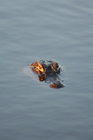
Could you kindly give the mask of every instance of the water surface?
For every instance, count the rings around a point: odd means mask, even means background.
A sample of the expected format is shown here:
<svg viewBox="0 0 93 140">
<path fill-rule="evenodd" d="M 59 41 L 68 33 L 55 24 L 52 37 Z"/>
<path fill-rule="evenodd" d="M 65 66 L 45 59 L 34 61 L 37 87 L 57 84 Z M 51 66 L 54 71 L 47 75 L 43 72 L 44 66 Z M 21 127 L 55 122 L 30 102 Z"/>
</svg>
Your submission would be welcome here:
<svg viewBox="0 0 93 140">
<path fill-rule="evenodd" d="M 70 0 L 60 1 L 50 0 L 38 0 L 32 1 L 26 0 L 15 1 L 11 0 L 5 1 L 1 0 L 0 5 L 0 62 L 0 140 L 8 140 L 6 139 L 14 140 L 20 140 L 18 139 L 27 140 L 63 140 L 93 140 L 93 113 L 92 109 L 93 105 L 93 77 L 92 79 L 93 71 L 93 64 L 92 66 L 93 55 L 93 3 L 91 0 L 87 1 L 81 0 L 76 1 Z M 41 59 L 45 60 L 48 59 L 53 59 L 57 61 L 62 65 L 63 69 L 62 77 L 66 86 L 64 88 L 56 90 L 49 88 L 45 88 L 35 81 L 29 76 L 25 75 L 23 71 L 25 67 L 30 65 L 30 63 L 34 62 Z"/>
</svg>

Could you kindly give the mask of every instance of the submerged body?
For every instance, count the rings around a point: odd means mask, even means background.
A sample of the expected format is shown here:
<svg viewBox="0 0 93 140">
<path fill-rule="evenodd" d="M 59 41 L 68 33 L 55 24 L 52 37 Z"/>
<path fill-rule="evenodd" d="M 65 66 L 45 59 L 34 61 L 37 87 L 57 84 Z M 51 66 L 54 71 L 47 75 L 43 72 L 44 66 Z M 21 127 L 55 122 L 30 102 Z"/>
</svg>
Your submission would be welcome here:
<svg viewBox="0 0 93 140">
<path fill-rule="evenodd" d="M 62 88 L 64 85 L 63 86 L 62 81 L 60 77 L 59 76 L 60 72 L 61 73 L 62 68 L 61 67 L 56 61 L 52 60 L 48 60 L 44 61 L 45 60 L 38 60 L 40 61 L 36 61 L 36 62 L 31 64 L 31 68 L 36 74 L 37 72 L 40 81 L 43 81 L 53 83 L 49 85 L 51 86 L 49 87 L 54 88 Z"/>
</svg>

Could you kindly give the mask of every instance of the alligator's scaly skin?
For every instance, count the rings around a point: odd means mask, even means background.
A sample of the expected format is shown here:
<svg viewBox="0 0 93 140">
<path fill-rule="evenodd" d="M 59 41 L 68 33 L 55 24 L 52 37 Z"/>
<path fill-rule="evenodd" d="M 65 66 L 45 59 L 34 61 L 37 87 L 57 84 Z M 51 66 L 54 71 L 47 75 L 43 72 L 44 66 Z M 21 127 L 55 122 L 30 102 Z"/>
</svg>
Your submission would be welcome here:
<svg viewBox="0 0 93 140">
<path fill-rule="evenodd" d="M 62 69 L 60 65 L 58 64 L 59 63 L 53 60 L 49 60 L 43 61 L 45 60 L 40 60 L 38 61 L 34 62 L 36 63 L 31 63 L 31 68 L 36 74 L 37 72 L 40 81 L 51 82 L 53 83 L 49 85 L 51 86 L 49 87 L 54 88 L 62 88 L 64 85 L 63 86 L 62 81 L 60 77 L 59 78 L 59 74 L 60 74 Z"/>
</svg>

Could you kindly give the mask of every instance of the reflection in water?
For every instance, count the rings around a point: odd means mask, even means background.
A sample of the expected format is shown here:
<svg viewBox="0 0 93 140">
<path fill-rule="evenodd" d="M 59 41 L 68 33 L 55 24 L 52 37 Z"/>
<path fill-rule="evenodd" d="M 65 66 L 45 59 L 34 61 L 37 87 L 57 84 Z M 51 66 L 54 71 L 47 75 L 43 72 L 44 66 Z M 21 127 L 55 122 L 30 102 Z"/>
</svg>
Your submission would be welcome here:
<svg viewBox="0 0 93 140">
<path fill-rule="evenodd" d="M 39 81 L 34 73 L 31 68 L 32 67 L 27 66 L 25 68 L 24 66 L 23 72 L 24 74 L 30 77 L 35 81 L 41 85 L 42 86 L 46 88 L 46 86 L 40 82 Z"/>
<path fill-rule="evenodd" d="M 33 73 L 33 71 L 29 68 L 31 67 L 27 66 L 25 68 L 24 66 L 23 73 L 25 74 L 33 79 L 37 82 L 39 83 L 39 81 L 38 81 Z"/>
</svg>

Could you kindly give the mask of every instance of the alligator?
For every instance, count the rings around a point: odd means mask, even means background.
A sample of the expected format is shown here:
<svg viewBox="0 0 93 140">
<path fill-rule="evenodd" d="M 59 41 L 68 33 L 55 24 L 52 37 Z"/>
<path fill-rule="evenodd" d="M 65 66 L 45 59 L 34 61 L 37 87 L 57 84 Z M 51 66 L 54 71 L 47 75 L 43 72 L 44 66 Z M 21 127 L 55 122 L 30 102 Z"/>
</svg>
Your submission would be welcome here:
<svg viewBox="0 0 93 140">
<path fill-rule="evenodd" d="M 30 66 L 34 73 L 35 72 L 37 75 L 38 73 L 39 81 L 44 81 L 52 84 L 48 85 L 52 88 L 56 88 L 56 89 L 64 87 L 64 84 L 62 83 L 63 81 L 60 76 L 60 75 L 62 68 L 59 64 L 59 63 L 53 60 L 39 60 L 37 61 L 33 63 L 32 62 Z"/>
</svg>

